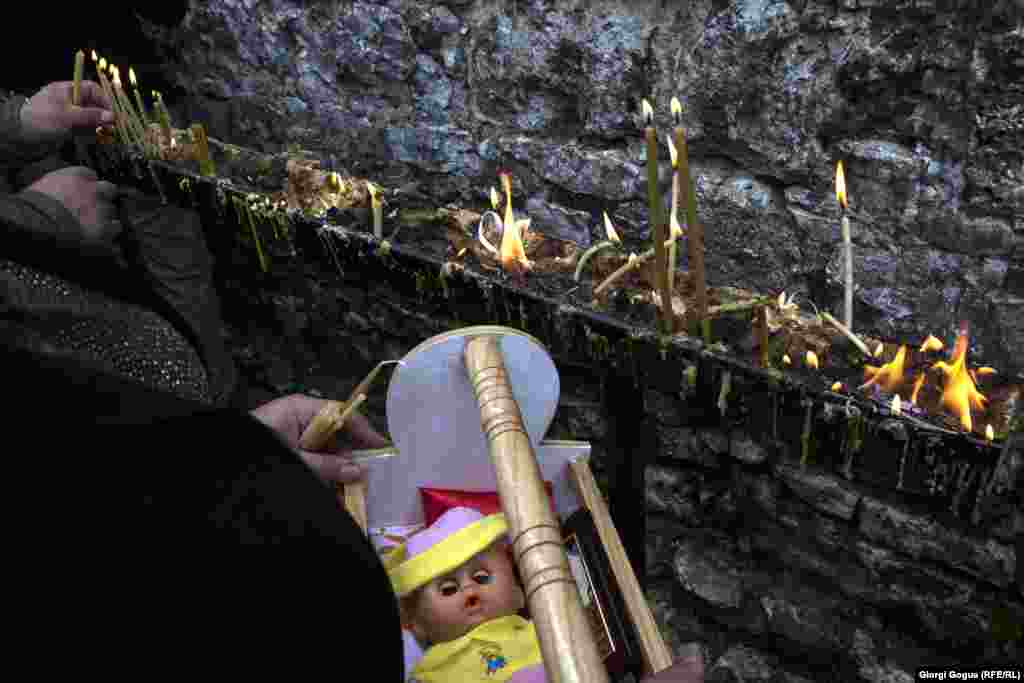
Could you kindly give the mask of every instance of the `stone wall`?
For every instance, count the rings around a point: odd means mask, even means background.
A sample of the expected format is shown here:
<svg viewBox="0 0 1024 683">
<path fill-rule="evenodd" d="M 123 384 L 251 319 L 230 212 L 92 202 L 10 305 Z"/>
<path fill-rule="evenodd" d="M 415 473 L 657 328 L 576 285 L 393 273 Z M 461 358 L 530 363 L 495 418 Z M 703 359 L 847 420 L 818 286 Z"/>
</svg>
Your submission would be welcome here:
<svg viewBox="0 0 1024 683">
<path fill-rule="evenodd" d="M 738 376 L 718 417 L 693 409 L 700 398 L 649 383 L 628 396 L 609 394 L 599 367 L 571 358 L 557 358 L 563 393 L 549 437 L 585 440 L 593 444 L 592 464 L 600 486 L 607 492 L 614 472 L 608 409 L 618 401 L 640 401 L 656 436 L 657 453 L 633 452 L 625 455 L 650 461 L 644 495 L 647 509 L 646 574 L 648 599 L 673 653 L 698 642 L 709 665 L 707 681 L 911 681 L 916 667 L 926 665 L 995 663 L 1021 657 L 1020 625 L 1024 623 L 1024 596 L 1017 559 L 1024 519 L 1019 491 L 1024 490 L 1024 448 L 1008 451 L 1007 468 L 971 479 L 953 464 L 935 463 L 943 454 L 894 450 L 885 423 L 869 431 L 857 453 L 849 448 L 836 415 L 815 415 L 813 447 L 805 451 L 799 438 L 804 420 L 799 401 L 767 393 Z M 400 358 L 424 338 L 467 324 L 444 315 L 443 305 L 428 304 L 355 273 L 334 272 L 328 255 L 281 261 L 261 280 L 246 245 L 236 241 L 234 251 L 216 254 L 224 277 L 224 301 L 234 353 L 248 381 L 251 405 L 290 391 L 342 397 L 380 360 Z M 365 412 L 384 433 L 384 378 L 371 391 Z"/>
<path fill-rule="evenodd" d="M 863 331 L 892 340 L 952 335 L 962 319 L 972 328 L 972 358 L 1006 371 L 1024 369 L 1024 207 L 1024 39 L 1019 2 L 964 0 L 701 0 L 667 3 L 660 0 L 455 0 L 342 0 L 326 2 L 216 0 L 193 4 L 177 26 L 146 25 L 154 43 L 166 52 L 166 73 L 187 95 L 173 104 L 177 119 L 206 122 L 210 135 L 265 150 L 294 145 L 334 155 L 340 168 L 371 176 L 393 191 L 388 201 L 484 205 L 497 168 L 509 167 L 534 228 L 587 243 L 607 208 L 629 240 L 646 236 L 644 150 L 635 115 L 641 97 L 652 99 L 662 131 L 668 132 L 670 96 L 682 98 L 701 222 L 706 226 L 709 281 L 767 292 L 802 292 L 820 308 L 838 309 L 838 207 L 832 190 L 835 161 L 845 160 L 855 244 L 856 320 Z M 668 179 L 667 154 L 662 150 L 663 179 Z"/>
</svg>

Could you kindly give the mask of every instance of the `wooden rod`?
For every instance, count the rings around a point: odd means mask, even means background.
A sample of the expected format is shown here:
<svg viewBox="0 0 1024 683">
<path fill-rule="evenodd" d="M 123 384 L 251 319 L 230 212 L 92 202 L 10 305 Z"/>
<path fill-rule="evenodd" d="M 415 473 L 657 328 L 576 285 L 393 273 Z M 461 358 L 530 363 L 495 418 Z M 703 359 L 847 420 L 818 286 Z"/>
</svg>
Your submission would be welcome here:
<svg viewBox="0 0 1024 683">
<path fill-rule="evenodd" d="M 593 633 L 585 615 L 577 588 L 569 567 L 559 523 L 551 509 L 537 461 L 509 382 L 497 335 L 469 337 L 464 350 L 464 360 L 480 411 L 482 427 L 496 472 L 499 493 L 519 571 L 524 583 L 528 606 L 537 631 L 548 683 L 608 683 L 608 673 L 599 654 Z"/>
<path fill-rule="evenodd" d="M 638 635 L 646 675 L 652 675 L 670 667 L 672 663 L 672 656 L 664 640 L 627 556 L 623 545 L 586 458 L 578 458 L 569 464 L 570 475 L 585 506 L 590 512 L 599 536 L 608 556 L 609 563 L 626 605 L 627 611 Z"/>
</svg>

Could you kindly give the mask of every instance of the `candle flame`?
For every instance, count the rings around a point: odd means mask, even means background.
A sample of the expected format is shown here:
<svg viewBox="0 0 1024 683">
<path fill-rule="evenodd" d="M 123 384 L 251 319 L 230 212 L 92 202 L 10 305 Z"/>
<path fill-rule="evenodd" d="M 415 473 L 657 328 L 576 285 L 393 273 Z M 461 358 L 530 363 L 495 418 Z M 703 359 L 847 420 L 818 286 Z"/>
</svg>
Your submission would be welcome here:
<svg viewBox="0 0 1024 683">
<path fill-rule="evenodd" d="M 947 410 L 959 418 L 961 426 L 968 431 L 973 430 L 972 408 L 980 410 L 986 406 L 987 398 L 977 390 L 975 383 L 966 367 L 966 355 L 968 344 L 967 329 L 965 323 L 961 328 L 949 363 L 938 361 L 932 367 L 941 371 L 945 380 L 941 403 Z"/>
<path fill-rule="evenodd" d="M 901 415 L 902 411 L 902 405 L 900 396 L 898 394 L 893 397 L 891 405 L 891 409 L 894 415 Z"/>
<path fill-rule="evenodd" d="M 679 125 L 681 121 L 682 109 L 682 105 L 677 97 L 673 96 L 670 103 L 670 108 L 675 124 Z"/>
<path fill-rule="evenodd" d="M 920 391 L 924 383 L 925 377 L 924 373 L 920 373 L 915 381 L 910 400 L 911 404 L 916 406 L 919 394 Z"/>
<path fill-rule="evenodd" d="M 992 374 L 996 374 L 996 370 L 994 368 L 987 366 L 982 366 L 984 367 L 977 368 L 976 372 L 978 376 L 983 376 Z"/>
<path fill-rule="evenodd" d="M 99 71 L 106 71 L 108 66 L 108 64 L 105 58 L 100 58 L 99 62 L 98 63 L 98 67 Z"/>
<path fill-rule="evenodd" d="M 845 176 L 842 161 L 838 161 L 837 165 L 835 177 L 836 197 L 844 209 L 847 208 L 847 198 Z"/>
<path fill-rule="evenodd" d="M 995 432 L 992 424 L 987 424 L 985 430 L 985 436 L 988 441 L 993 441 L 995 437 Z"/>
<path fill-rule="evenodd" d="M 642 100 L 641 105 L 642 115 L 646 126 L 651 126 L 653 122 L 654 113 L 652 108 L 650 104 L 646 98 Z"/>
<path fill-rule="evenodd" d="M 132 67 L 130 65 L 129 70 L 129 80 L 133 87 L 137 87 L 137 82 L 135 74 Z"/>
<path fill-rule="evenodd" d="M 119 72 L 115 66 L 111 65 L 112 79 L 113 84 L 116 88 L 121 89 L 122 85 L 119 76 Z"/>
<path fill-rule="evenodd" d="M 929 335 L 920 348 L 921 353 L 932 351 L 941 351 L 944 347 L 943 342 L 932 335 Z"/>
<path fill-rule="evenodd" d="M 673 170 L 676 170 L 678 166 L 678 156 L 676 148 L 671 135 L 666 134 L 667 141 L 670 154 L 670 159 Z"/>
<path fill-rule="evenodd" d="M 506 196 L 505 217 L 503 221 L 503 230 L 500 248 L 500 260 L 504 269 L 511 272 L 529 269 L 532 263 L 527 259 L 520 229 L 520 224 L 515 220 L 512 208 L 511 183 L 511 175 L 506 172 L 501 172 L 500 177 Z M 524 221 L 528 228 L 529 223 Z"/>
<path fill-rule="evenodd" d="M 494 187 L 490 187 L 490 200 L 492 207 L 493 211 L 498 211 L 500 206 L 500 197 Z"/>
<path fill-rule="evenodd" d="M 621 240 L 616 231 L 607 212 L 605 210 L 603 214 L 605 229 L 608 240 L 615 243 L 621 243 Z"/>
<path fill-rule="evenodd" d="M 816 353 L 811 350 L 806 351 L 805 359 L 806 365 L 812 368 L 817 369 L 819 368 L 819 361 Z"/>
<path fill-rule="evenodd" d="M 463 247 L 456 255 L 456 258 L 461 258 L 466 253 L 468 249 L 467 247 Z"/>
<path fill-rule="evenodd" d="M 787 365 L 790 365 L 792 361 L 791 360 L 789 355 L 787 354 L 783 354 L 782 359 L 783 363 Z"/>
<path fill-rule="evenodd" d="M 906 346 L 901 346 L 893 360 L 880 367 L 865 364 L 865 376 L 867 380 L 859 389 L 865 389 L 873 384 L 889 392 L 895 393 L 905 381 L 903 375 L 906 356 Z"/>
<path fill-rule="evenodd" d="M 880 357 L 883 353 L 884 347 L 883 343 L 879 342 L 874 351 L 872 355 L 876 358 Z"/>
<path fill-rule="evenodd" d="M 94 48 L 91 52 L 91 57 L 94 62 L 98 61 L 98 56 Z"/>
<path fill-rule="evenodd" d="M 831 389 L 834 392 L 838 392 L 842 390 L 843 386 L 842 382 L 837 381 L 832 384 Z"/>
</svg>

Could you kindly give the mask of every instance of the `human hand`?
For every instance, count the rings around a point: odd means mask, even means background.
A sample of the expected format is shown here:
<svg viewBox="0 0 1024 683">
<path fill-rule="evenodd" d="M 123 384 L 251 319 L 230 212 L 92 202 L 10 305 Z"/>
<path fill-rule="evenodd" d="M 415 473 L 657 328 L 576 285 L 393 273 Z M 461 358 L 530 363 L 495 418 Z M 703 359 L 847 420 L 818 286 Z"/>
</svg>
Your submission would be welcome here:
<svg viewBox="0 0 1024 683">
<path fill-rule="evenodd" d="M 81 225 L 83 239 L 90 242 L 102 242 L 112 240 L 122 230 L 114 201 L 118 194 L 118 187 L 109 181 L 100 181 L 94 171 L 85 167 L 68 167 L 45 175 L 27 188 L 49 196 L 62 204 L 74 215 Z"/>
<path fill-rule="evenodd" d="M 81 97 L 79 106 L 71 104 L 73 83 L 69 81 L 52 83 L 44 87 L 25 102 L 20 111 L 21 133 L 24 141 L 30 143 L 58 143 L 63 141 L 76 129 L 93 131 L 98 126 L 114 123 L 112 104 L 98 84 L 84 79 L 81 83 Z"/>
<path fill-rule="evenodd" d="M 299 443 L 302 435 L 308 425 L 325 404 L 325 400 L 303 395 L 293 394 L 270 402 L 251 411 L 252 415 L 271 428 L 325 481 L 339 483 L 352 483 L 363 479 L 367 473 L 365 467 L 352 462 L 350 455 L 351 449 L 380 448 L 387 446 L 389 442 L 374 429 L 367 418 L 355 412 L 349 415 L 343 428 L 329 443 L 326 452 L 314 453 L 300 448 Z"/>
</svg>

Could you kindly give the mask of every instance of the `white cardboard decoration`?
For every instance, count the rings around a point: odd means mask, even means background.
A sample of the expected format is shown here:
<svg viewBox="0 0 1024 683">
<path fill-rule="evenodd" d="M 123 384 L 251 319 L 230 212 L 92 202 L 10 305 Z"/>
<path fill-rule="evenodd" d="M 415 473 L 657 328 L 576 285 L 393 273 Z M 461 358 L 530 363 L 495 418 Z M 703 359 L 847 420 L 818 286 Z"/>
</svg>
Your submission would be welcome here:
<svg viewBox="0 0 1024 683">
<path fill-rule="evenodd" d="M 480 413 L 462 356 L 468 336 L 497 333 L 511 386 L 544 479 L 552 484 L 557 514 L 563 520 L 582 505 L 570 480 L 566 464 L 578 457 L 589 457 L 590 443 L 573 441 L 542 441 L 557 409 L 560 386 L 556 366 L 542 344 L 530 335 L 507 327 L 480 326 L 465 328 L 433 337 L 413 349 L 394 370 L 389 384 L 386 409 L 389 431 L 398 455 L 368 461 L 367 516 L 371 535 L 379 534 L 382 527 L 418 525 L 424 522 L 419 487 L 431 487 L 475 491 L 497 491 L 497 480 L 480 420 Z"/>
</svg>

